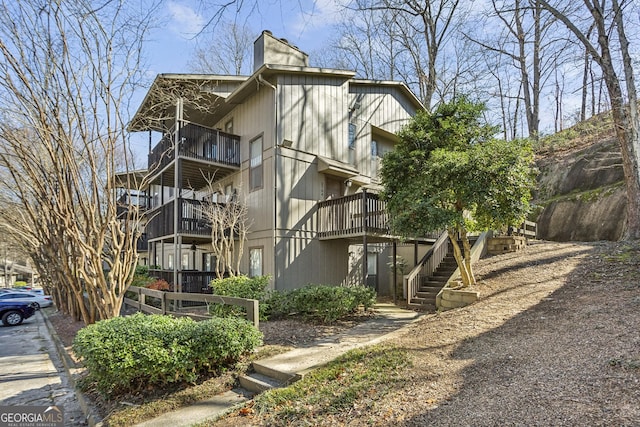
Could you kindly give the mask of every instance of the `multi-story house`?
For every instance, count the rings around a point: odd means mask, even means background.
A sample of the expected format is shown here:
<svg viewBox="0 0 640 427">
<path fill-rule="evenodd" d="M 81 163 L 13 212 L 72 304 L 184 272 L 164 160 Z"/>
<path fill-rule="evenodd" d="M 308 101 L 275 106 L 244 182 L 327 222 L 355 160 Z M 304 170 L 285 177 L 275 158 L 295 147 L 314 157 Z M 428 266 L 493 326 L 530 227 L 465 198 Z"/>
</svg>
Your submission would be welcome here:
<svg viewBox="0 0 640 427">
<path fill-rule="evenodd" d="M 380 159 L 397 141 L 396 134 L 423 105 L 404 83 L 356 79 L 351 71 L 309 67 L 307 54 L 265 30 L 254 43 L 254 73 L 250 76 L 163 74 L 157 76 L 129 126 L 130 131 L 161 132 L 160 142 L 152 148 L 148 158 L 150 175 L 148 221 L 146 233 L 149 247 L 148 259 L 154 273 L 165 278 L 180 291 L 201 292 L 214 276 L 211 246 L 211 229 L 200 209 L 203 203 L 223 203 L 232 198 L 246 204 L 251 224 L 241 261 L 241 270 L 248 275 L 270 275 L 274 289 L 291 289 L 311 283 L 322 284 L 368 283 L 382 294 L 390 294 L 389 253 L 387 246 L 392 242 L 382 202 L 378 200 Z M 417 259 L 418 248 L 407 247 L 407 260 Z"/>
</svg>

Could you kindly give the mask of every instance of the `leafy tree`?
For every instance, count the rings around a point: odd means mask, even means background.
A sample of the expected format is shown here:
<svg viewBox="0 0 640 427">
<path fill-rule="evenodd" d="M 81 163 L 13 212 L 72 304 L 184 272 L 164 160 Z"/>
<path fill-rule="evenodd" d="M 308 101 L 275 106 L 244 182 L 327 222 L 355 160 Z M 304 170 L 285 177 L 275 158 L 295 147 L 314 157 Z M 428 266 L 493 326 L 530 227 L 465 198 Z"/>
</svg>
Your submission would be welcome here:
<svg viewBox="0 0 640 427">
<path fill-rule="evenodd" d="M 484 230 L 521 222 L 528 211 L 534 179 L 532 150 L 529 144 L 522 141 L 507 141 L 494 138 L 497 129 L 483 122 L 484 104 L 471 102 L 467 97 L 460 97 L 438 107 L 434 112 L 420 112 L 400 133 L 400 143 L 383 158 L 382 177 L 384 192 L 394 231 L 403 236 L 417 236 L 446 228 L 454 249 L 454 254 L 465 286 L 475 284 L 471 263 L 468 232 L 472 230 Z M 458 238 L 462 241 L 464 252 L 460 249 Z"/>
</svg>

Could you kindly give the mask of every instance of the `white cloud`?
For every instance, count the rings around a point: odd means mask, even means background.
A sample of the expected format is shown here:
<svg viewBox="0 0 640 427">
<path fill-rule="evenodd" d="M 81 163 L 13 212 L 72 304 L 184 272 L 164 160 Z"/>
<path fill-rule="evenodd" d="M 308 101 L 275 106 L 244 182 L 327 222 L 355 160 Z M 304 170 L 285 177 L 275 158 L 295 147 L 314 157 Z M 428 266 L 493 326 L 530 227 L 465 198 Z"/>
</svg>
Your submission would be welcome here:
<svg viewBox="0 0 640 427">
<path fill-rule="evenodd" d="M 330 26 L 340 21 L 343 16 L 343 5 L 344 1 L 336 0 L 310 0 L 305 2 L 301 2 L 299 11 L 292 23 L 292 30 L 301 35 L 306 32 L 311 32 L 320 30 Z"/>
<path fill-rule="evenodd" d="M 206 22 L 202 15 L 198 14 L 193 8 L 186 4 L 173 1 L 169 1 L 166 3 L 167 7 L 167 13 L 169 21 L 169 30 L 183 37 L 191 38 L 201 31 Z"/>
</svg>

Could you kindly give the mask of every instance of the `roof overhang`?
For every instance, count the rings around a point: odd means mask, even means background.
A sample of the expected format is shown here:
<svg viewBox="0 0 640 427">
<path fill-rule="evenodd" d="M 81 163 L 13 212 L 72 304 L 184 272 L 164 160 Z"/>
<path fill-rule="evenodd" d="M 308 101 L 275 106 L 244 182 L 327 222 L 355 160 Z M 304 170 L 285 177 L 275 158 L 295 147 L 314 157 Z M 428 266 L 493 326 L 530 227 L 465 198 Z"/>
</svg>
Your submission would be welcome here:
<svg viewBox="0 0 640 427">
<path fill-rule="evenodd" d="M 318 172 L 339 177 L 347 178 L 351 178 L 359 174 L 358 170 L 354 167 L 348 164 L 332 159 L 320 156 L 317 156 L 318 162 Z"/>
<path fill-rule="evenodd" d="M 201 74 L 160 74 L 156 77 L 139 108 L 127 126 L 128 132 L 149 131 L 166 132 L 176 115 L 176 103 L 179 98 L 184 99 L 183 119 L 197 123 L 210 123 L 218 121 L 228 113 L 237 105 L 242 103 L 250 96 L 259 90 L 262 85 L 270 84 L 265 80 L 278 74 L 288 74 L 309 75 L 341 78 L 345 80 L 353 78 L 355 72 L 342 70 L 285 65 L 264 64 L 250 76 L 205 75 Z"/>
<path fill-rule="evenodd" d="M 272 85 L 275 83 L 265 80 L 281 74 L 311 75 L 316 76 L 340 78 L 346 80 L 353 78 L 355 73 L 351 71 L 321 68 L 286 65 L 264 64 L 259 68 L 243 83 L 232 93 L 225 99 L 226 103 L 234 105 L 240 104 L 245 101 L 247 97 L 254 93 L 262 86 L 266 84 Z"/>
<path fill-rule="evenodd" d="M 175 120 L 177 99 L 182 99 L 184 103 L 184 119 L 196 122 L 207 122 L 201 120 L 213 120 L 217 117 L 223 117 L 232 107 L 223 101 L 240 85 L 247 80 L 247 76 L 231 76 L 188 74 L 158 74 L 137 111 L 127 126 L 127 130 L 131 132 L 144 131 L 155 131 L 162 132 L 167 130 L 166 122 Z"/>
<path fill-rule="evenodd" d="M 137 189 L 141 189 L 149 171 L 145 170 L 137 170 L 120 172 L 113 174 L 113 185 L 118 188 Z"/>
<path fill-rule="evenodd" d="M 370 80 L 360 79 L 353 79 L 350 81 L 350 85 L 366 86 L 383 87 L 394 87 L 398 89 L 411 103 L 417 110 L 425 110 L 425 106 L 413 92 L 409 88 L 405 83 L 398 81 Z"/>
</svg>

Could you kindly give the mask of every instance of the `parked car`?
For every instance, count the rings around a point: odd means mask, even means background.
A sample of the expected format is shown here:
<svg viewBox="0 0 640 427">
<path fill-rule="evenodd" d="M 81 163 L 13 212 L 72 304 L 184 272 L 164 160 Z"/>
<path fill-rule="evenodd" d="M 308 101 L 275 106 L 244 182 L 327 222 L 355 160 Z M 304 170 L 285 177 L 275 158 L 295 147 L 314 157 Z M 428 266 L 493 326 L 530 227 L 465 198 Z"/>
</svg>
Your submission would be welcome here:
<svg viewBox="0 0 640 427">
<path fill-rule="evenodd" d="M 48 295 L 40 295 L 28 292 L 23 292 L 18 291 L 14 292 L 4 292 L 0 293 L 0 301 L 30 302 L 36 304 L 38 308 L 43 307 L 42 308 L 51 306 L 53 304 L 52 297 Z"/>
<path fill-rule="evenodd" d="M 10 300 L 0 300 L 0 318 L 2 319 L 2 323 L 6 326 L 13 326 L 21 324 L 23 320 L 29 318 L 34 315 L 38 308 L 34 302 L 25 302 Z"/>
</svg>

